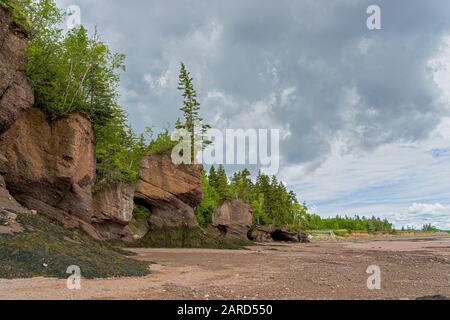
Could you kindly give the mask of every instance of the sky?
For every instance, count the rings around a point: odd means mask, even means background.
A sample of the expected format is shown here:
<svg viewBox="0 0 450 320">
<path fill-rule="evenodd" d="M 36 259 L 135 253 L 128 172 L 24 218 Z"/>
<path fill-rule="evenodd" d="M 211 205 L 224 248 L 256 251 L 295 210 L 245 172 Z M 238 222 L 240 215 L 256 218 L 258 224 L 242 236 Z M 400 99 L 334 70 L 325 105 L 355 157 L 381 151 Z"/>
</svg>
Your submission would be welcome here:
<svg viewBox="0 0 450 320">
<path fill-rule="evenodd" d="M 283 133 L 280 148 L 280 178 L 306 202 L 313 211 L 325 217 L 340 214 L 388 217 L 397 227 L 408 226 L 420 227 L 427 222 L 444 229 L 450 229 L 450 21 L 450 2 L 439 0 L 410 0 L 384 1 L 346 0 L 328 1 L 306 0 L 229 0 L 172 0 L 166 1 L 132 0 L 56 0 L 61 9 L 74 4 L 81 8 L 81 21 L 92 31 L 96 25 L 102 37 L 114 51 L 126 53 L 127 71 L 122 74 L 120 102 L 129 114 L 129 120 L 138 132 L 151 125 L 156 131 L 171 127 L 180 114 L 180 95 L 176 88 L 180 61 L 185 62 L 194 77 L 205 121 L 215 128 L 278 129 Z M 366 24 L 368 7 L 374 4 L 381 8 L 381 30 L 369 30 Z"/>
</svg>

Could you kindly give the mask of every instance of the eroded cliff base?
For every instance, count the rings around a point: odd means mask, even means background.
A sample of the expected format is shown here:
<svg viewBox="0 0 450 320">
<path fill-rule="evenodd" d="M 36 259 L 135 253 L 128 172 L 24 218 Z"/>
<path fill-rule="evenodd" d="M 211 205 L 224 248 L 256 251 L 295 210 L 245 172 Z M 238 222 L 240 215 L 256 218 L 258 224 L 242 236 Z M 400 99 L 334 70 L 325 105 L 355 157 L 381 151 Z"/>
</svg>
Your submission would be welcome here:
<svg viewBox="0 0 450 320">
<path fill-rule="evenodd" d="M 95 240 L 84 232 L 80 230 L 69 230 L 41 215 L 35 215 L 31 213 L 24 213 L 16 212 L 14 221 L 0 221 L 3 224 L 17 223 L 22 230 L 16 233 L 0 233 L 0 272 L 1 278 L 11 279 L 16 278 L 48 277 L 65 278 L 69 276 L 66 272 L 68 267 L 72 265 L 80 266 L 82 277 L 87 279 L 98 278 L 144 276 L 149 274 L 149 263 L 138 261 L 128 256 L 129 254 L 106 243 Z"/>
<path fill-rule="evenodd" d="M 129 245 L 130 247 L 141 248 L 200 248 L 223 249 L 242 249 L 246 246 L 252 245 L 252 242 L 243 240 L 233 239 L 228 239 L 221 236 L 220 232 L 216 229 L 211 227 L 206 228 L 196 227 L 198 228 L 180 227 L 164 227 L 152 229 L 141 239 Z"/>
</svg>

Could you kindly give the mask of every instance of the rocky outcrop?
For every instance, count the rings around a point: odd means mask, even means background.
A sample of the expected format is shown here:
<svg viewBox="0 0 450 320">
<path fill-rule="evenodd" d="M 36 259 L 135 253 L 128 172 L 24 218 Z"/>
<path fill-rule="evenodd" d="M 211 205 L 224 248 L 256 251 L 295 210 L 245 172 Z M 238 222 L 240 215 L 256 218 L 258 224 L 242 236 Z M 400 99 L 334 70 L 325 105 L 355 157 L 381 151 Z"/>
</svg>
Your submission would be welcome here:
<svg viewBox="0 0 450 320">
<path fill-rule="evenodd" d="M 248 232 L 249 232 L 253 222 L 253 218 L 252 207 L 248 204 L 240 200 L 229 200 L 224 202 L 214 210 L 213 219 L 213 225 L 219 229 L 222 233 L 222 235 L 229 239 L 244 240 L 248 240 Z"/>
<path fill-rule="evenodd" d="M 26 79 L 24 71 L 27 61 L 27 35 L 11 20 L 11 13 L 0 5 L 0 208 L 8 219 L 12 217 L 11 213 L 29 209 L 58 221 L 68 228 L 82 228 L 92 236 L 98 239 L 106 238 L 125 239 L 140 237 L 148 228 L 169 227 L 197 227 L 198 223 L 193 210 L 202 200 L 201 166 L 173 166 L 170 156 L 149 155 L 144 159 L 136 194 L 133 195 L 134 188 L 121 184 L 109 186 L 93 194 L 92 189 L 95 179 L 95 156 L 94 133 L 90 121 L 80 113 L 71 114 L 59 120 L 49 121 L 40 109 L 33 107 L 34 95 Z M 139 225 L 129 226 L 132 216 L 134 200 L 151 209 L 151 216 L 142 229 Z"/>
<path fill-rule="evenodd" d="M 198 222 L 194 213 L 194 208 L 201 202 L 203 194 L 202 191 L 201 179 L 202 165 L 191 166 L 179 165 L 174 165 L 170 155 L 149 154 L 143 159 L 139 179 L 135 192 L 135 202 L 151 209 L 150 222 L 152 228 L 159 228 L 198 227 Z"/>
<path fill-rule="evenodd" d="M 95 192 L 94 197 L 94 214 L 92 220 L 94 225 L 104 238 L 109 239 L 121 239 L 127 236 L 128 232 L 125 228 L 131 220 L 133 215 L 134 199 L 134 186 L 122 183 L 111 184 Z"/>
<path fill-rule="evenodd" d="M 0 211 L 3 210 L 19 213 L 22 212 L 24 213 L 29 211 L 23 207 L 14 199 L 6 188 L 6 184 L 4 180 L 3 176 L 0 175 Z"/>
<path fill-rule="evenodd" d="M 286 228 L 275 228 L 271 226 L 259 226 L 253 230 L 249 234 L 249 239 L 256 242 L 270 242 L 274 241 L 287 242 L 295 242 L 306 243 L 310 242 L 308 234 L 301 230 L 299 231 L 292 231 Z"/>
<path fill-rule="evenodd" d="M 256 242 L 260 242 L 264 243 L 265 242 L 273 242 L 272 233 L 273 231 L 271 226 L 259 226 L 249 232 L 248 235 L 249 239 Z"/>
<path fill-rule="evenodd" d="M 0 137 L 0 151 L 7 160 L 2 167 L 7 188 L 18 202 L 27 208 L 35 210 L 59 221 L 70 227 L 83 225 L 88 232 L 95 234 L 92 227 L 86 226 L 91 220 L 93 214 L 92 185 L 95 179 L 94 136 L 91 124 L 87 118 L 77 112 L 65 118 L 50 123 L 38 108 L 31 108 L 23 113 L 21 117 Z"/>
<path fill-rule="evenodd" d="M 121 236 L 121 240 L 127 243 L 131 243 L 141 239 L 145 237 L 148 233 L 150 229 L 149 223 L 147 219 L 143 218 L 139 218 L 137 219 L 133 218 L 130 222 L 122 231 Z"/>
<path fill-rule="evenodd" d="M 34 100 L 33 92 L 27 82 L 24 71 L 27 61 L 27 38 L 25 34 L 11 19 L 11 12 L 0 6 L 0 134 L 6 131 L 19 117 L 24 111 L 32 107 Z"/>
</svg>

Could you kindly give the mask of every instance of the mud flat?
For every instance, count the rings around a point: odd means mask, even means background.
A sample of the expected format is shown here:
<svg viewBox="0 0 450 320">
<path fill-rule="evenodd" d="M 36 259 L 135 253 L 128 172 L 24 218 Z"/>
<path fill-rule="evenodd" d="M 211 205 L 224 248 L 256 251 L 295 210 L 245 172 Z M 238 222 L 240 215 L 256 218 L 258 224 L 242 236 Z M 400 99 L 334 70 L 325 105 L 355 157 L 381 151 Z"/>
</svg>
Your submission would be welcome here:
<svg viewBox="0 0 450 320">
<path fill-rule="evenodd" d="M 41 278 L 9 280 L 0 280 L 0 299 L 188 299 L 385 299 L 414 299 L 425 296 L 450 296 L 450 238 L 438 238 L 436 239 L 407 239 L 354 242 L 325 242 L 306 244 L 281 244 L 259 245 L 242 250 L 176 249 L 133 249 L 139 260 L 152 262 L 151 275 L 140 278 L 126 278 L 91 280 L 82 280 L 82 288 L 78 292 L 66 289 L 66 280 Z M 367 290 L 367 270 L 370 265 L 377 265 L 381 268 L 382 284 L 381 290 Z"/>
</svg>

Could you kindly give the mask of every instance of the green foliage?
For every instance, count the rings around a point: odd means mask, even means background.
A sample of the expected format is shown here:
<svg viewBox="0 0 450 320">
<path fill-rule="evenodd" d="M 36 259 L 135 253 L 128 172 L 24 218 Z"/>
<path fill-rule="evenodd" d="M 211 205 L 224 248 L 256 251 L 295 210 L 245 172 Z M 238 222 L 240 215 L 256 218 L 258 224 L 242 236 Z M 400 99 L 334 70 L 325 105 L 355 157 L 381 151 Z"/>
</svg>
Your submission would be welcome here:
<svg viewBox="0 0 450 320">
<path fill-rule="evenodd" d="M 193 79 L 183 63 L 181 64 L 178 89 L 182 92 L 183 100 L 183 106 L 179 109 L 183 112 L 184 120 L 183 124 L 179 119 L 176 124 L 176 129 L 184 129 L 190 136 L 190 148 L 191 164 L 195 163 L 197 152 L 202 150 L 211 143 L 206 137 L 206 133 L 211 127 L 202 123 L 203 119 L 199 116 L 200 104 L 197 99 L 197 94 L 193 84 Z"/>
<path fill-rule="evenodd" d="M 128 124 L 123 110 L 117 107 L 111 110 L 111 118 L 102 124 L 95 124 L 94 129 L 96 134 L 97 186 L 107 184 L 118 181 L 129 183 L 135 182 L 138 178 L 141 160 L 147 151 L 147 146 L 144 135 L 136 135 L 132 129 Z"/>
<path fill-rule="evenodd" d="M 289 192 L 283 184 L 274 177 L 271 178 L 261 173 L 258 176 L 255 183 L 251 180 L 250 173 L 247 169 L 235 173 L 230 182 L 222 165 L 218 169 L 211 166 L 208 177 L 205 173 L 202 178 L 202 183 L 205 190 L 204 198 L 196 211 L 200 221 L 204 223 L 208 223 L 215 207 L 222 202 L 233 198 L 237 198 L 252 205 L 253 209 L 254 225 L 264 225 L 271 224 L 277 227 L 291 226 L 293 228 L 300 228 L 303 221 L 303 215 L 307 215 L 307 209 L 305 205 L 299 204 L 293 192 Z"/>
<path fill-rule="evenodd" d="M 439 229 L 431 224 L 425 224 L 422 229 L 423 232 L 429 232 L 434 233 L 439 232 Z"/>
<path fill-rule="evenodd" d="M 171 153 L 172 149 L 176 146 L 177 142 L 172 140 L 168 130 L 166 129 L 157 135 L 155 139 L 151 141 L 148 147 L 148 151 L 152 153 L 155 153 L 161 155 L 169 153 Z"/>
<path fill-rule="evenodd" d="M 310 214 L 306 205 L 298 202 L 296 195 L 274 176 L 270 177 L 260 172 L 253 182 L 250 173 L 247 169 L 235 173 L 229 182 L 224 169 L 222 165 L 218 169 L 211 167 L 208 175 L 204 174 L 202 178 L 202 183 L 206 191 L 202 202 L 196 211 L 200 221 L 206 224 L 216 205 L 225 200 L 233 198 L 238 198 L 252 205 L 253 211 L 254 226 L 263 225 L 272 225 L 276 227 L 288 227 L 292 230 L 302 229 L 315 230 L 335 230 L 344 236 L 350 231 L 387 232 L 393 232 L 393 226 L 389 221 L 373 217 L 369 219 L 357 216 L 352 218 L 338 216 L 334 218 L 323 219 L 317 215 Z"/>
<path fill-rule="evenodd" d="M 209 181 L 211 186 L 216 192 L 218 196 L 218 202 L 222 202 L 226 200 L 228 200 L 232 198 L 230 185 L 229 184 L 228 178 L 224 168 L 221 164 L 216 172 L 215 167 L 211 167 L 210 172 Z"/>
<path fill-rule="evenodd" d="M 212 232 L 199 228 L 179 227 L 181 228 L 159 228 L 150 230 L 144 238 L 132 244 L 131 247 L 143 248 L 201 248 L 224 249 L 241 249 L 243 245 L 247 245 L 250 243 L 239 243 L 226 240 Z"/>
<path fill-rule="evenodd" d="M 31 1 L 29 0 L 0 0 L 0 6 L 8 9 L 12 11 L 12 15 L 13 21 L 25 31 L 28 33 L 31 33 L 32 23 L 29 18 L 29 14 L 27 12 L 27 7 Z"/>
<path fill-rule="evenodd" d="M 84 27 L 75 28 L 65 34 L 60 26 L 63 22 L 63 15 L 52 0 L 24 0 L 20 2 L 32 28 L 30 35 L 28 54 L 29 61 L 26 71 L 29 83 L 35 91 L 37 106 L 41 107 L 51 119 L 57 119 L 75 111 L 83 112 L 95 123 L 102 123 L 110 118 L 112 111 L 117 105 L 119 77 L 118 71 L 124 70 L 124 55 L 112 53 L 106 44 L 100 41 L 97 31 L 91 38 Z"/>
<path fill-rule="evenodd" d="M 210 184 L 207 174 L 203 171 L 201 179 L 203 190 L 203 198 L 201 203 L 196 207 L 195 212 L 197 218 L 200 224 L 204 225 L 212 223 L 212 217 L 214 210 L 217 206 L 219 202 L 219 196 L 216 190 Z"/>
<path fill-rule="evenodd" d="M 128 124 L 127 117 L 118 104 L 119 71 L 124 70 L 124 55 L 111 52 L 106 44 L 100 41 L 97 30 L 91 38 L 84 27 L 75 28 L 65 34 L 61 28 L 64 16 L 52 0 L 0 0 L 14 10 L 14 17 L 22 21 L 27 21 L 29 38 L 27 74 L 28 80 L 35 93 L 36 106 L 42 109 L 51 120 L 63 117 L 73 112 L 80 112 L 86 115 L 93 124 L 96 137 L 97 186 L 117 181 L 132 183 L 137 180 L 141 159 L 147 148 L 143 135 L 136 135 Z"/>
<path fill-rule="evenodd" d="M 150 210 L 146 207 L 139 205 L 135 204 L 134 206 L 133 213 L 133 218 L 136 220 L 147 220 L 150 216 Z"/>
<path fill-rule="evenodd" d="M 366 231 L 370 233 L 381 232 L 394 232 L 393 225 L 387 220 L 374 217 L 370 218 L 355 216 L 357 217 L 347 217 L 337 216 L 334 218 L 322 218 L 316 215 L 306 215 L 305 227 L 309 230 L 338 230 L 361 231 Z"/>
<path fill-rule="evenodd" d="M 148 263 L 139 261 L 126 257 L 121 250 L 117 249 L 106 243 L 93 240 L 90 236 L 81 231 L 71 231 L 40 215 L 34 216 L 23 214 L 18 214 L 18 220 L 25 228 L 24 232 L 12 236 L 0 235 L 0 277 L 9 279 L 16 278 L 47 277 L 67 278 L 66 270 L 69 265 L 79 265 L 83 278 L 103 278 L 125 276 L 143 276 L 149 273 Z"/>
</svg>

